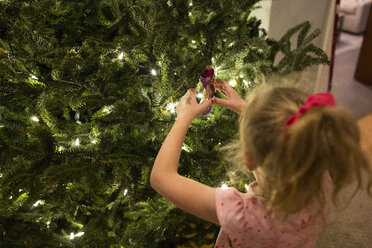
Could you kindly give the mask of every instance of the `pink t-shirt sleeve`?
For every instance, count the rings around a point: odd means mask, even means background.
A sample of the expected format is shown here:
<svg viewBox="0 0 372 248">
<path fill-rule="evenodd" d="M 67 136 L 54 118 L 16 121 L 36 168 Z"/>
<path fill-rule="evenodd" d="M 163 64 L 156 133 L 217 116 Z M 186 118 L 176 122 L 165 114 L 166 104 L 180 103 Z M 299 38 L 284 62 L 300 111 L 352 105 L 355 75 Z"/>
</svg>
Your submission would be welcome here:
<svg viewBox="0 0 372 248">
<path fill-rule="evenodd" d="M 229 224 L 229 222 L 233 226 L 241 222 L 244 217 L 244 207 L 243 200 L 239 192 L 234 188 L 229 188 L 225 189 L 219 188 L 216 191 L 216 209 L 219 222 L 221 226 L 225 226 Z"/>
</svg>

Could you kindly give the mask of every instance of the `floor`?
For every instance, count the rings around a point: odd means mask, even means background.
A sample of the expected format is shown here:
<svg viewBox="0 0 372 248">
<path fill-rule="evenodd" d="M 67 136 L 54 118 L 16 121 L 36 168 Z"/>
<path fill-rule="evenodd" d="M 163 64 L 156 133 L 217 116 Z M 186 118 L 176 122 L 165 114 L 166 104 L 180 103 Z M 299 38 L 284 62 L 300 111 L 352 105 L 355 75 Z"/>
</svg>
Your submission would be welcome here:
<svg viewBox="0 0 372 248">
<path fill-rule="evenodd" d="M 336 52 L 334 72 L 334 78 L 332 84 L 332 92 L 338 105 L 348 108 L 358 120 L 361 118 L 372 112 L 372 85 L 365 84 L 354 79 L 354 75 L 359 55 L 360 49 L 363 39 L 363 35 L 354 35 L 342 32 L 336 47 Z"/>
<path fill-rule="evenodd" d="M 332 206 L 326 225 L 319 236 L 316 248 L 338 248 L 342 247 L 353 248 L 363 248 L 372 247 L 372 198 L 369 198 L 365 192 L 358 192 L 345 210 L 338 210 Z M 361 46 L 363 40 L 363 36 L 357 36 L 346 33 L 342 33 L 336 48 L 334 79 L 332 89 L 337 104 L 350 110 L 358 120 L 372 112 L 372 86 L 359 82 L 354 79 L 354 74 Z M 353 187 L 350 187 L 342 193 L 342 198 L 346 200 L 353 191 Z M 367 123 L 369 129 L 369 124 L 371 121 Z"/>
</svg>

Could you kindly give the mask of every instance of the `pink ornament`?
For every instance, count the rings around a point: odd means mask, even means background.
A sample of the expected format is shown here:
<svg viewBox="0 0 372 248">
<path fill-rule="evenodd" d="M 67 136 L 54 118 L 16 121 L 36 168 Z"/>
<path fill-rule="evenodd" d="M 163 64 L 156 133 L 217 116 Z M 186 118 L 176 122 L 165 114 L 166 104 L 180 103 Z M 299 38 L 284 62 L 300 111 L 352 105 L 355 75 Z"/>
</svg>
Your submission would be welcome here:
<svg viewBox="0 0 372 248">
<path fill-rule="evenodd" d="M 201 74 L 201 81 L 203 85 L 203 96 L 200 103 L 202 103 L 208 100 L 213 98 L 214 96 L 215 91 L 214 82 L 215 77 L 213 68 L 206 68 Z M 211 106 L 207 113 L 202 114 L 205 115 L 206 115 L 210 113 L 212 108 Z"/>
</svg>

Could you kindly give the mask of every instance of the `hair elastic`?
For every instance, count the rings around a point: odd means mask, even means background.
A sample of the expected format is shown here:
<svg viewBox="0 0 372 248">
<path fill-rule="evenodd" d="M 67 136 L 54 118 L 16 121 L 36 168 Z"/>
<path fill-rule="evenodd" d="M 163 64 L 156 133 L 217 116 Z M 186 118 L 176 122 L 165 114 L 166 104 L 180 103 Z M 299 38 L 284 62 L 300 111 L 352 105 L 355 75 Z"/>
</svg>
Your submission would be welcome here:
<svg viewBox="0 0 372 248">
<path fill-rule="evenodd" d="M 286 127 L 292 125 L 304 114 L 309 110 L 315 107 L 324 106 L 335 106 L 335 102 L 332 94 L 328 93 L 317 93 L 308 97 L 304 106 L 300 107 L 299 112 L 291 116 L 285 123 Z"/>
</svg>

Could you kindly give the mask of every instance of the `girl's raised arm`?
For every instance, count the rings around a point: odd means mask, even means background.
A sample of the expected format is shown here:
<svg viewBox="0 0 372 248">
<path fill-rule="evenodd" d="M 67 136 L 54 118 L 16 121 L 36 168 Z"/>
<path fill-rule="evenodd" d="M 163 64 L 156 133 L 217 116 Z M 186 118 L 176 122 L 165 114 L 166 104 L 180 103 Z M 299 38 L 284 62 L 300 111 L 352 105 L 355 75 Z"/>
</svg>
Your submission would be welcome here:
<svg viewBox="0 0 372 248">
<path fill-rule="evenodd" d="M 178 174 L 178 167 L 181 150 L 189 126 L 193 120 L 204 112 L 211 106 L 212 102 L 210 100 L 199 105 L 196 101 L 195 94 L 195 90 L 190 89 L 182 98 L 177 107 L 177 119 L 159 151 L 152 170 L 150 180 L 151 185 L 157 192 L 183 210 L 192 214 L 200 218 L 216 224 L 219 224 L 216 212 L 215 201 L 215 189 L 206 185 L 184 177 Z"/>
</svg>

